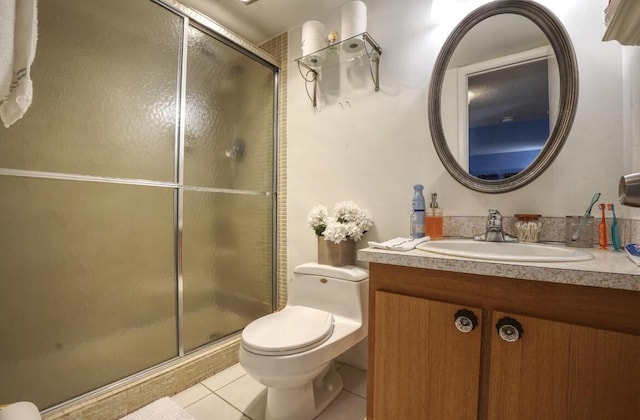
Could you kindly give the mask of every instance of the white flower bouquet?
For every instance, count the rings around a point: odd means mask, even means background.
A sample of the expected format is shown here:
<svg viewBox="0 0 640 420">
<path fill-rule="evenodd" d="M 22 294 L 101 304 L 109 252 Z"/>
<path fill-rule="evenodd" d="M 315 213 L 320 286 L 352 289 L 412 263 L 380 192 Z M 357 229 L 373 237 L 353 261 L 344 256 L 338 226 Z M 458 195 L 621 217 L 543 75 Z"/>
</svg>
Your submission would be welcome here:
<svg viewBox="0 0 640 420">
<path fill-rule="evenodd" d="M 337 243 L 348 240 L 352 240 L 356 241 L 360 240 L 366 231 L 373 226 L 373 220 L 366 210 L 361 210 L 354 202 L 348 201 L 337 203 L 334 207 L 334 215 L 329 217 L 327 208 L 321 205 L 313 207 L 307 218 L 307 225 L 313 229 L 317 236 L 323 236 L 325 240 Z"/>
</svg>

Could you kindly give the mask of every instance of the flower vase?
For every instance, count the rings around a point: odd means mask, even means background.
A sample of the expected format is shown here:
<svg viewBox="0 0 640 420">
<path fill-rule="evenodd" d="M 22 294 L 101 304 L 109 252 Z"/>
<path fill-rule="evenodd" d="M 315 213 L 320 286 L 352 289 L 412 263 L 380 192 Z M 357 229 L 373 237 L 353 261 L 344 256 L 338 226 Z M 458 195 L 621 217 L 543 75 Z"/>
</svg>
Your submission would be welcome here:
<svg viewBox="0 0 640 420">
<path fill-rule="evenodd" d="M 339 267 L 349 265 L 354 265 L 355 263 L 356 250 L 355 241 L 351 240 L 347 240 L 337 243 L 325 240 L 323 236 L 318 236 L 318 263 L 321 264 L 330 265 Z"/>
</svg>

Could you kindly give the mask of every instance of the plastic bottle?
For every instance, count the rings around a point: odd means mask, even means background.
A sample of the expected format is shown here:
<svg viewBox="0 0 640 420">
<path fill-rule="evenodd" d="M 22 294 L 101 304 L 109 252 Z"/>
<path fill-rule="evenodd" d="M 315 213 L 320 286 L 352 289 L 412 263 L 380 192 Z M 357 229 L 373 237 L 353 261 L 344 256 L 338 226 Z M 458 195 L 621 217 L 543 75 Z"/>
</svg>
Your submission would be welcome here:
<svg viewBox="0 0 640 420">
<path fill-rule="evenodd" d="M 431 193 L 431 202 L 429 208 L 426 212 L 425 222 L 426 228 L 426 235 L 430 237 L 430 239 L 435 240 L 442 239 L 443 235 L 443 214 L 442 209 L 438 206 L 437 199 L 437 193 Z"/>
<path fill-rule="evenodd" d="M 413 185 L 414 193 L 412 203 L 412 212 L 410 220 L 410 229 L 412 238 L 421 238 L 425 236 L 425 227 L 424 223 L 425 217 L 425 200 L 423 194 L 423 185 L 419 184 Z"/>
</svg>

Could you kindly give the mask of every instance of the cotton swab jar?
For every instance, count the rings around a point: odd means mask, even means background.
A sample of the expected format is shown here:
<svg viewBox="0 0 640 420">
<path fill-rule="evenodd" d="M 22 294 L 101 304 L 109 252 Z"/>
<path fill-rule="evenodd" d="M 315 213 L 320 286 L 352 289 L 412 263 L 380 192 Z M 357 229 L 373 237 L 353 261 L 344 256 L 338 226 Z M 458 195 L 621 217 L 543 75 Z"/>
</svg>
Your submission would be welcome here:
<svg viewBox="0 0 640 420">
<path fill-rule="evenodd" d="M 538 242 L 541 230 L 542 230 L 542 223 L 540 220 L 541 214 L 516 214 L 517 221 L 515 225 L 517 232 L 518 241 L 529 242 Z"/>
</svg>

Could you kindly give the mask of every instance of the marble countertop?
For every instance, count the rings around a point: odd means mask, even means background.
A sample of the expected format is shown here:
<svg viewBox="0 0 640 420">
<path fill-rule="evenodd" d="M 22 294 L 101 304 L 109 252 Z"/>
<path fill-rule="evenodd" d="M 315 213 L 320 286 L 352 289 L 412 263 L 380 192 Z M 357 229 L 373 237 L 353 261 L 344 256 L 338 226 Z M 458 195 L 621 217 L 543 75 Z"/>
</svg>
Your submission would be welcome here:
<svg viewBox="0 0 640 420">
<path fill-rule="evenodd" d="M 447 256 L 416 249 L 405 252 L 400 252 L 369 248 L 365 248 L 358 251 L 358 260 L 369 262 L 446 271 L 549 282 L 570 284 L 635 291 L 640 291 L 640 266 L 636 266 L 627 256 L 625 252 L 614 252 L 610 250 L 590 249 L 581 249 L 593 254 L 595 258 L 589 261 L 553 263 L 531 262 L 509 262 L 493 261 Z"/>
</svg>

